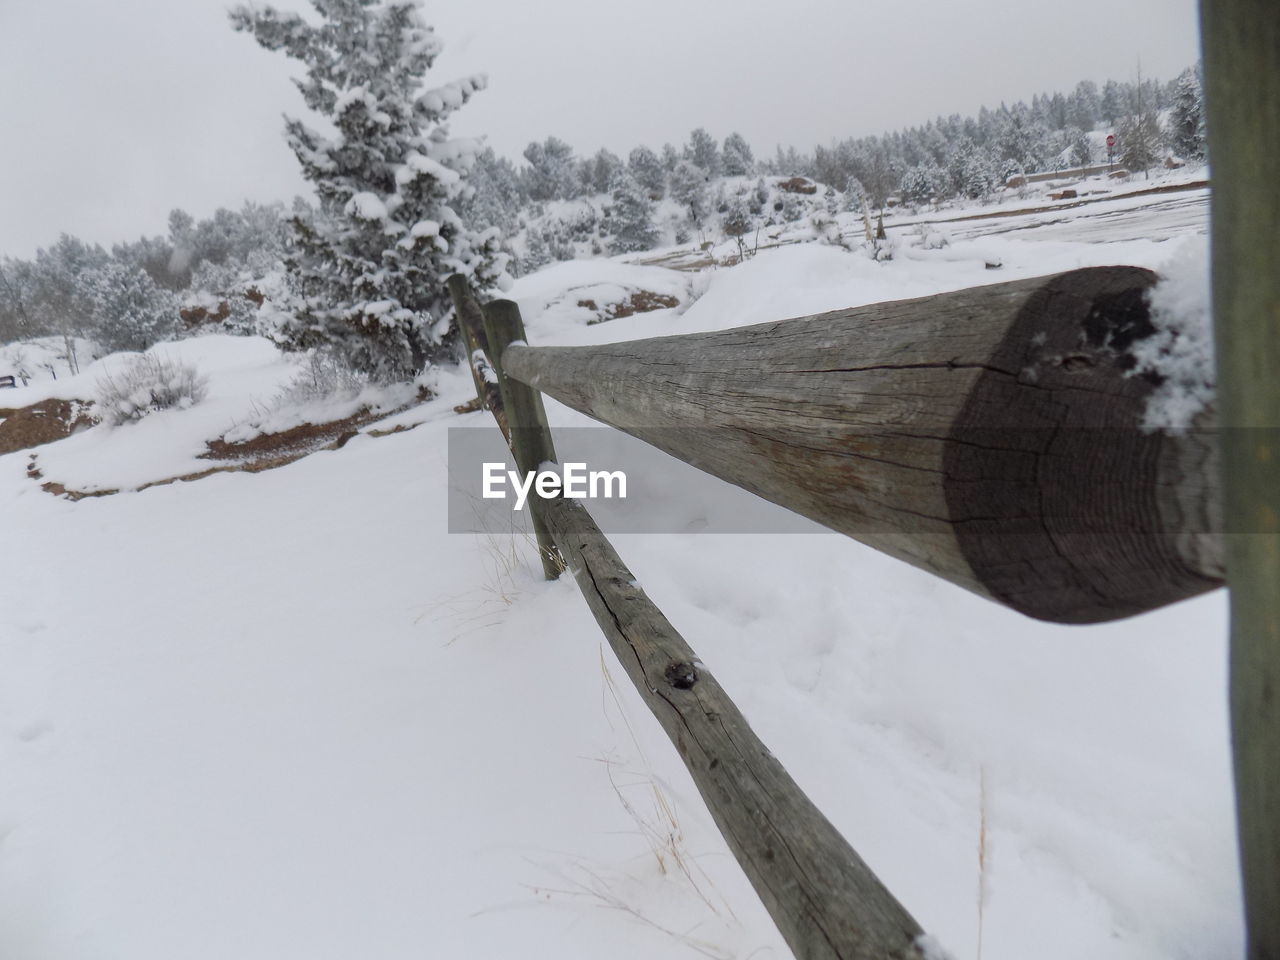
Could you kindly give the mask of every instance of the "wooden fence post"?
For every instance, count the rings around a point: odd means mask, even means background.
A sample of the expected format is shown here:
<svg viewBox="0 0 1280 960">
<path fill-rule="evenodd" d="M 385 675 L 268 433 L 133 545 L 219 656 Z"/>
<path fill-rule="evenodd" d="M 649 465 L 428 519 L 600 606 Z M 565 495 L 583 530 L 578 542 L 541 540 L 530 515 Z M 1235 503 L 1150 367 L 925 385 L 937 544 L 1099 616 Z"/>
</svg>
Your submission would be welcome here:
<svg viewBox="0 0 1280 960">
<path fill-rule="evenodd" d="M 555 570 L 569 568 L 618 661 L 679 752 L 723 837 L 797 960 L 925 960 L 922 929 L 753 732 L 742 714 L 690 647 L 645 594 L 583 505 L 557 497 L 536 502 L 535 518 L 565 560 Z M 532 438 L 521 444 L 517 462 L 524 470 L 554 457 L 538 394 L 504 376 L 501 358 L 507 346 L 524 334 L 515 304 L 501 302 L 483 307 L 488 339 L 502 392 L 493 413 L 509 402 L 521 404 L 521 412 L 505 411 L 513 436 Z"/>
<path fill-rule="evenodd" d="M 454 304 L 456 321 L 468 355 L 468 365 L 471 371 L 479 402 L 493 413 L 505 438 L 510 442 L 510 433 L 503 407 L 500 401 L 500 394 L 496 376 L 490 376 L 487 337 L 484 328 L 482 309 L 464 276 L 460 274 L 453 274 L 445 282 Z"/>
<path fill-rule="evenodd" d="M 1201 12 L 1213 187 L 1211 196 L 1213 299 L 1223 472 L 1231 614 L 1231 705 L 1240 850 L 1250 960 L 1280 960 L 1280 441 L 1280 189 L 1280 9 L 1273 0 L 1202 0 Z"/>
<path fill-rule="evenodd" d="M 797 960 L 923 960 L 920 925 L 812 802 L 752 730 L 743 715 L 678 632 L 649 599 L 584 507 L 577 501 L 560 498 L 544 501 L 546 522 L 615 656 L 677 749 L 726 842 Z"/>
<path fill-rule="evenodd" d="M 483 305 L 482 312 L 489 359 L 495 370 L 509 429 L 509 440 L 517 468 L 526 475 L 538 471 L 543 463 L 557 461 L 540 393 L 525 385 L 504 376 L 501 355 L 511 343 L 525 341 L 525 332 L 518 306 L 511 300 L 496 300 Z M 542 513 L 542 499 L 531 495 L 528 504 L 546 580 L 556 580 L 564 568 L 564 564 L 546 528 Z"/>
</svg>

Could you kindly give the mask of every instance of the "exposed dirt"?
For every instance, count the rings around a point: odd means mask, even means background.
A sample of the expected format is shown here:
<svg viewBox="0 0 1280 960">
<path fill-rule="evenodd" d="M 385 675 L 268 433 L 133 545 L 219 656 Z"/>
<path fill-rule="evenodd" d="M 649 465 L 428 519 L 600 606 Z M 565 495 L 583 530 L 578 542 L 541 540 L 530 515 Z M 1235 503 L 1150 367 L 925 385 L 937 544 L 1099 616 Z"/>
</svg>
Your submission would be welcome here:
<svg viewBox="0 0 1280 960">
<path fill-rule="evenodd" d="M 637 290 L 620 303 L 606 303 L 602 309 L 594 300 L 588 299 L 579 300 L 577 305 L 597 313 L 597 318 L 588 321 L 588 326 L 651 311 L 673 308 L 679 305 L 679 301 L 676 297 L 645 290 Z"/>
<path fill-rule="evenodd" d="M 260 472 L 285 466 L 318 451 L 340 449 L 366 426 L 412 408 L 416 402 L 388 411 L 373 412 L 366 409 L 346 418 L 319 424 L 306 423 L 279 433 L 263 433 L 247 441 L 229 442 L 221 438 L 207 442 L 207 451 L 200 457 L 217 463 L 207 469 L 150 482 L 137 487 L 138 491 L 179 482 L 188 482 L 227 472 Z M 46 481 L 40 485 L 45 492 L 74 501 L 119 493 L 119 489 L 75 490 L 55 481 Z M 366 431 L 368 436 L 379 438 L 410 430 L 418 424 L 399 424 L 390 429 Z M 32 454 L 27 469 L 28 476 L 35 480 L 43 479 L 36 454 Z"/>
<path fill-rule="evenodd" d="M 781 191 L 797 194 L 812 195 L 817 193 L 817 184 L 803 177 L 794 177 L 776 184 Z"/>
<path fill-rule="evenodd" d="M 0 455 L 6 454 L 56 441 L 71 435 L 75 430 L 92 425 L 96 420 L 88 413 L 91 403 L 75 400 L 49 399 L 19 409 L 0 409 Z"/>
</svg>

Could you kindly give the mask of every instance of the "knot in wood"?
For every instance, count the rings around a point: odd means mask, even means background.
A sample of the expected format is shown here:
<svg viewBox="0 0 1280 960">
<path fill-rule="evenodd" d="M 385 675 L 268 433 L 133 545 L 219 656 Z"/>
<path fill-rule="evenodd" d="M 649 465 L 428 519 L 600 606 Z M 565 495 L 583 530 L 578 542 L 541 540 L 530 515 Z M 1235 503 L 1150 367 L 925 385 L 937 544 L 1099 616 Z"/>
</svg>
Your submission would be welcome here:
<svg viewBox="0 0 1280 960">
<path fill-rule="evenodd" d="M 692 663 L 681 661 L 674 661 L 666 667 L 664 674 L 669 685 L 677 689 L 682 689 L 686 690 L 691 688 L 698 682 L 698 675 Z"/>
</svg>

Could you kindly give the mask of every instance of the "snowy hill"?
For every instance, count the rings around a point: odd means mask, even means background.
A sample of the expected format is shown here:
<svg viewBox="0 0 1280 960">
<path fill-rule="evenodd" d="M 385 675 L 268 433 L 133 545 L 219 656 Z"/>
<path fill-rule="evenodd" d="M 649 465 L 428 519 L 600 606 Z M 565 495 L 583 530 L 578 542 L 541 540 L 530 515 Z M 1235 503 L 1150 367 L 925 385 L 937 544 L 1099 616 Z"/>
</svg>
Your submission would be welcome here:
<svg viewBox="0 0 1280 960">
<path fill-rule="evenodd" d="M 303 416 L 273 404 L 299 369 L 262 339 L 210 336 L 159 346 L 209 377 L 204 401 L 0 458 L 0 578 L 0 956 L 31 960 L 250 960 L 385 958 L 786 958 L 789 954 L 720 838 L 671 746 L 626 682 L 571 580 L 545 583 L 527 535 L 446 533 L 448 428 L 492 428 L 486 414 L 453 412 L 473 391 L 465 371 L 438 370 L 432 399 L 355 397 L 325 416 L 375 408 L 341 445 L 261 473 L 233 472 L 71 502 L 40 488 L 126 489 L 199 471 L 208 441 L 287 429 Z M 717 517 L 738 492 L 721 484 L 684 519 L 704 533 L 616 536 L 617 549 L 791 773 L 910 910 L 956 956 L 1001 960 L 1186 960 L 1239 955 L 1241 940 L 1225 697 L 1225 597 L 1220 593 L 1126 622 L 1079 629 L 1030 621 L 836 535 L 718 534 Z M 515 284 L 533 344 L 597 342 L 718 329 L 1097 264 L 1161 265 L 1202 239 L 1205 212 L 1159 195 L 1053 212 L 942 224 L 950 245 L 931 248 L 904 214 L 890 263 L 815 242 L 764 250 L 740 265 L 689 272 L 611 260 L 553 264 Z M 608 319 L 606 304 L 633 300 L 640 290 L 676 304 Z M 56 383 L 82 399 L 116 355 Z M 585 418 L 548 400 L 552 427 L 584 426 Z M 0 395 L 27 403 L 52 394 L 52 382 Z"/>
</svg>

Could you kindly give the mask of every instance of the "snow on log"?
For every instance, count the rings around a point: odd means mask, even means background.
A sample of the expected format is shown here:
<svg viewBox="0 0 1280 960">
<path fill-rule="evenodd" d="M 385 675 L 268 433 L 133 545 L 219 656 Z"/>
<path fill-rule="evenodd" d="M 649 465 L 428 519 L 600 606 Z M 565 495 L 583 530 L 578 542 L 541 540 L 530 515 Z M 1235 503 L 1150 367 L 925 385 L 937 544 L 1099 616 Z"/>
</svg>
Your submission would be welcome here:
<svg viewBox="0 0 1280 960">
<path fill-rule="evenodd" d="M 1120 266 L 1089 269 L 729 330 L 587 347 L 507 347 L 500 360 L 505 374 L 738 486 L 1027 615 L 1063 623 L 1102 622 L 1140 613 L 1218 587 L 1223 578 L 1216 439 L 1210 429 L 1165 434 L 1142 429 L 1154 378 L 1136 375 L 1132 346 L 1154 333 L 1146 295 L 1156 276 L 1141 268 Z"/>
</svg>

